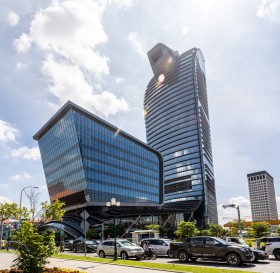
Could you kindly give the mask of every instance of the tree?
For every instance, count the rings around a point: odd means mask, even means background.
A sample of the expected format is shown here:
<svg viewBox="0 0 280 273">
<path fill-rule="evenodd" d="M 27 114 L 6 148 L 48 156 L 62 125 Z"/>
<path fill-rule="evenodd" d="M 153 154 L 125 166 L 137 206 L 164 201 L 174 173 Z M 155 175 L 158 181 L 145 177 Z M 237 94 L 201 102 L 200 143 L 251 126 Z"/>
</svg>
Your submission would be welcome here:
<svg viewBox="0 0 280 273">
<path fill-rule="evenodd" d="M 256 237 L 258 238 L 266 235 L 270 233 L 271 227 L 269 223 L 267 222 L 257 222 L 253 224 L 252 223 L 251 228 L 252 228 L 254 232 Z"/>
<path fill-rule="evenodd" d="M 31 219 L 34 223 L 35 217 L 35 213 L 38 206 L 39 199 L 38 198 L 38 197 L 40 193 L 34 188 L 32 187 L 25 191 L 26 198 L 27 197 L 29 199 L 31 216 Z"/>
<path fill-rule="evenodd" d="M 8 203 L 4 202 L 6 203 L 0 203 L 0 215 L 1 225 L 0 238 L 0 242 L 2 242 L 3 230 L 3 225 L 5 220 L 10 219 L 18 219 L 21 213 L 20 214 L 20 209 L 16 203 Z M 26 209 L 25 207 L 23 211 L 25 215 L 26 213 Z"/>
<path fill-rule="evenodd" d="M 180 238 L 190 237 L 194 235 L 197 229 L 196 230 L 195 223 L 193 222 L 189 222 L 181 221 L 178 226 L 174 234 Z"/>
<path fill-rule="evenodd" d="M 58 250 L 55 244 L 55 238 L 54 231 L 47 231 L 46 233 L 40 234 L 36 228 L 32 224 L 28 222 L 23 222 L 19 230 L 14 234 L 12 239 L 15 241 L 14 247 L 17 255 L 16 259 L 13 261 L 15 266 L 19 269 L 23 270 L 23 273 L 27 273 L 31 272 L 36 273 L 41 273 L 46 263 L 48 263 L 47 258 L 52 256 L 53 254 L 57 253 Z"/>
<path fill-rule="evenodd" d="M 160 231 L 160 225 L 155 224 L 152 224 L 145 226 L 145 229 L 150 230 L 155 230 Z"/>
<path fill-rule="evenodd" d="M 47 201 L 41 203 L 42 208 L 40 216 L 41 224 L 41 225 L 45 223 L 46 221 L 55 220 L 62 221 L 64 214 L 67 211 L 61 208 L 65 205 L 65 203 L 60 201 L 57 199 L 49 205 Z"/>
<path fill-rule="evenodd" d="M 276 229 L 276 234 L 277 232 L 280 236 L 280 226 Z"/>
<path fill-rule="evenodd" d="M 221 236 L 223 231 L 223 227 L 221 225 L 215 224 L 211 224 L 209 229 L 211 236 Z"/>
<path fill-rule="evenodd" d="M 89 228 L 86 234 L 86 238 L 89 239 L 99 239 L 100 237 L 99 232 L 95 229 L 90 228 L 90 230 Z"/>
<path fill-rule="evenodd" d="M 208 230 L 202 230 L 201 233 L 202 236 L 210 236 L 210 231 Z"/>
<path fill-rule="evenodd" d="M 229 222 L 228 225 L 230 228 L 233 227 L 237 228 L 238 230 L 239 228 L 239 224 L 238 220 L 236 220 Z M 241 229 L 244 230 L 246 228 L 246 224 L 245 220 L 240 220 Z"/>
</svg>

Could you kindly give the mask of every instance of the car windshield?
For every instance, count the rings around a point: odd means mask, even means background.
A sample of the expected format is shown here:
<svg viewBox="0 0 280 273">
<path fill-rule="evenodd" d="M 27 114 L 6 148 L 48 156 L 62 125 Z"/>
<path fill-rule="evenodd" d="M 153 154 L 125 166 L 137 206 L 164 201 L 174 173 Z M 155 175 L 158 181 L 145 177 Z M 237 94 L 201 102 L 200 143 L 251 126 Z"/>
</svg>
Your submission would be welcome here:
<svg viewBox="0 0 280 273">
<path fill-rule="evenodd" d="M 96 242 L 94 241 L 86 241 L 86 244 L 96 244 Z"/>
<path fill-rule="evenodd" d="M 134 246 L 136 245 L 127 240 L 122 240 L 124 241 L 120 241 L 118 242 L 125 246 Z"/>
</svg>

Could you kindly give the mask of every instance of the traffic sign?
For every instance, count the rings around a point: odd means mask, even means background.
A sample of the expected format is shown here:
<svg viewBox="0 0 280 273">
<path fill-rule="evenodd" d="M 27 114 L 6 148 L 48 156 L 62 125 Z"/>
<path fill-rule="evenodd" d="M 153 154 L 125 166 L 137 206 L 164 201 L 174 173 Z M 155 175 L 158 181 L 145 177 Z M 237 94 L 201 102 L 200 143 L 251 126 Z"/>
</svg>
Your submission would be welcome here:
<svg viewBox="0 0 280 273">
<path fill-rule="evenodd" d="M 85 221 L 82 221 L 80 225 L 80 227 L 85 231 L 83 232 L 87 232 L 89 228 L 89 222 Z"/>
<path fill-rule="evenodd" d="M 80 216 L 85 220 L 90 216 L 89 214 L 85 209 L 81 214 L 80 212 Z"/>
</svg>

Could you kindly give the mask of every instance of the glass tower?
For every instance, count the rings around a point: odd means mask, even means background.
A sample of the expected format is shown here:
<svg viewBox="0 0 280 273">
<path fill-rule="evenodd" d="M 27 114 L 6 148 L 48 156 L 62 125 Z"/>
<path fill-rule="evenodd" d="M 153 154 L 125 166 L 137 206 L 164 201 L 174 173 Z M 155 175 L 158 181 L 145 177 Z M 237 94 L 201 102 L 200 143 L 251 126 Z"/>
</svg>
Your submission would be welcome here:
<svg viewBox="0 0 280 273">
<path fill-rule="evenodd" d="M 211 143 L 209 116 L 204 60 L 203 54 L 200 49 L 194 48 L 182 54 L 169 48 L 162 44 L 158 44 L 148 52 L 149 59 L 154 75 L 149 83 L 145 94 L 144 107 L 147 142 L 149 146 L 154 148 L 162 154 L 164 163 L 164 204 L 170 203 L 175 206 L 183 203 L 192 205 L 191 204 L 199 201 L 199 206 L 194 210 L 185 211 L 184 216 L 185 220 L 195 219 L 200 227 L 205 227 L 209 224 L 218 222 L 214 174 Z"/>
<path fill-rule="evenodd" d="M 122 207 L 131 204 L 142 205 L 155 204 L 161 204 L 163 200 L 162 171 L 163 166 L 161 155 L 140 141 L 122 131 L 71 102 L 67 102 L 58 112 L 34 137 L 38 141 L 48 189 L 51 201 L 59 199 L 65 202 L 67 206 L 89 202 L 93 206 L 104 206 L 113 196 L 122 203 Z"/>
</svg>

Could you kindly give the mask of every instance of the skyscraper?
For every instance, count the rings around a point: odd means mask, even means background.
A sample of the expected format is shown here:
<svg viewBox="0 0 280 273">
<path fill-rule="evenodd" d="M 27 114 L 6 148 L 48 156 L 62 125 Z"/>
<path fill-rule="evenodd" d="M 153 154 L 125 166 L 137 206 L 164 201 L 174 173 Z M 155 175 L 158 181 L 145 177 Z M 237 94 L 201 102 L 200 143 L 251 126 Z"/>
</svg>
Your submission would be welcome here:
<svg viewBox="0 0 280 273">
<path fill-rule="evenodd" d="M 258 172 L 247 174 L 251 206 L 252 218 L 253 221 L 278 220 L 278 216 L 277 209 L 275 193 L 273 177 L 265 171 Z"/>
<path fill-rule="evenodd" d="M 149 146 L 153 147 L 162 154 L 164 161 L 164 180 L 165 204 L 169 203 L 179 207 L 183 204 L 188 206 L 183 216 L 184 220 L 196 219 L 199 227 L 205 227 L 210 223 L 218 223 L 214 174 L 210 130 L 209 115 L 204 60 L 203 54 L 200 49 L 194 48 L 181 54 L 162 44 L 158 44 L 147 53 L 154 75 L 149 83 L 145 94 L 144 107 L 147 141 Z M 183 215 L 177 215 L 181 220 Z"/>
</svg>

